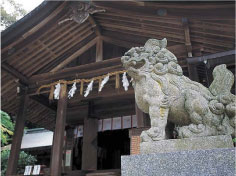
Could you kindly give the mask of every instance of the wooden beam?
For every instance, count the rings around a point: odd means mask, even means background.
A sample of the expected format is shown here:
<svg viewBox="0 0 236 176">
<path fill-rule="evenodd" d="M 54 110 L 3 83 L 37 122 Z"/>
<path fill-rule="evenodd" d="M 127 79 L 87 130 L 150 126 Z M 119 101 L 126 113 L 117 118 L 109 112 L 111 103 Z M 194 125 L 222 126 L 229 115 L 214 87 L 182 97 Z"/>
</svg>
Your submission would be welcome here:
<svg viewBox="0 0 236 176">
<path fill-rule="evenodd" d="M 57 71 L 65 66 L 78 57 L 86 51 L 96 44 L 97 40 L 97 37 L 96 37 L 81 48 L 69 57 L 63 61 L 57 66 L 50 71 L 50 72 L 54 72 Z"/>
<path fill-rule="evenodd" d="M 14 77 L 20 80 L 20 82 L 26 85 L 28 85 L 28 78 L 21 73 L 10 65 L 6 63 L 2 63 L 2 69 L 9 73 Z"/>
<path fill-rule="evenodd" d="M 97 22 L 97 20 L 96 22 L 94 18 L 90 13 L 88 19 L 90 23 L 91 24 L 93 29 L 95 29 L 95 32 L 97 36 L 101 36 L 101 29 Z"/>
<path fill-rule="evenodd" d="M 103 41 L 100 36 L 97 40 L 96 47 L 96 62 L 102 61 L 103 59 Z"/>
<path fill-rule="evenodd" d="M 184 29 L 185 39 L 185 43 L 188 54 L 188 57 L 192 57 L 192 48 L 190 36 L 190 32 L 189 28 L 188 19 L 186 18 L 182 18 L 182 22 Z"/>
<path fill-rule="evenodd" d="M 57 113 L 55 130 L 53 138 L 53 142 L 51 160 L 50 175 L 57 176 L 61 176 L 62 160 L 63 150 L 64 134 L 66 117 L 67 103 L 67 85 L 63 84 L 61 84 L 61 88 L 58 102 Z"/>
<path fill-rule="evenodd" d="M 105 68 L 117 66 L 118 68 L 120 65 L 120 69 L 122 69 L 122 66 L 121 61 L 119 56 L 118 58 L 116 58 L 105 60 L 101 62 L 97 62 L 89 64 L 82 65 L 74 67 L 66 68 L 62 70 L 60 70 L 56 72 L 50 72 L 32 76 L 29 80 L 29 83 L 32 84 L 37 84 L 37 81 L 39 84 L 39 82 L 48 80 L 48 82 L 58 79 L 58 80 L 63 78 L 70 77 L 71 79 L 74 78 L 80 74 L 90 71 L 100 70 L 101 68 Z M 89 74 L 88 76 L 85 77 L 89 77 Z M 100 72 L 103 73 L 105 72 Z M 112 69 L 108 69 L 110 70 Z"/>
<path fill-rule="evenodd" d="M 28 96 L 25 91 L 24 93 L 20 98 L 20 102 L 17 116 L 16 121 L 14 133 L 12 142 L 11 147 L 10 155 L 8 160 L 8 164 L 6 174 L 8 176 L 17 174 L 17 168 L 19 156 L 21 145 L 23 135 L 25 119 L 26 119 L 26 111 L 28 102 Z"/>
<path fill-rule="evenodd" d="M 99 69 L 92 71 L 85 72 L 78 74 L 71 74 L 71 76 L 59 76 L 62 78 L 64 78 L 68 80 L 72 80 L 72 78 L 77 79 L 87 79 L 95 77 L 99 75 L 104 75 L 110 72 L 119 71 L 123 69 L 122 65 L 120 64 L 121 65 L 105 68 Z M 61 80 L 60 78 L 59 79 L 49 80 L 40 80 L 36 82 L 34 82 L 29 86 L 31 87 L 29 91 L 29 95 L 34 95 L 38 94 L 36 92 L 40 85 L 43 85 L 54 82 L 55 81 Z M 46 90 L 43 90 L 39 92 L 42 93 L 47 93 L 50 91 Z"/>
<path fill-rule="evenodd" d="M 57 107 L 49 103 L 49 99 L 45 97 L 42 95 L 36 95 L 29 97 L 34 100 L 48 108 L 54 111 L 58 110 L 57 109 Z"/>
<path fill-rule="evenodd" d="M 92 91 L 88 96 L 89 97 L 85 97 L 78 94 L 75 95 L 74 99 L 70 100 L 71 104 L 72 103 L 75 101 L 85 101 L 104 98 L 114 97 L 115 99 L 115 97 L 126 96 L 126 97 L 128 96 L 132 96 L 134 95 L 134 91 L 132 87 L 131 88 L 130 86 L 128 91 L 123 90 L 123 88 L 118 91 L 115 90 L 115 84 L 113 88 L 109 88 L 104 87 L 104 90 L 99 93 L 97 92 L 95 86 L 94 89 L 96 91 Z M 108 86 L 110 87 L 110 85 Z"/>
<path fill-rule="evenodd" d="M 203 62 L 205 60 L 212 60 L 220 58 L 223 58 L 220 60 L 224 62 L 226 60 L 224 59 L 230 58 L 230 62 L 235 62 L 235 56 L 236 50 L 231 50 L 229 51 L 221 52 L 217 53 L 204 56 L 195 57 L 189 58 L 186 59 L 189 64 L 195 64 Z"/>
</svg>

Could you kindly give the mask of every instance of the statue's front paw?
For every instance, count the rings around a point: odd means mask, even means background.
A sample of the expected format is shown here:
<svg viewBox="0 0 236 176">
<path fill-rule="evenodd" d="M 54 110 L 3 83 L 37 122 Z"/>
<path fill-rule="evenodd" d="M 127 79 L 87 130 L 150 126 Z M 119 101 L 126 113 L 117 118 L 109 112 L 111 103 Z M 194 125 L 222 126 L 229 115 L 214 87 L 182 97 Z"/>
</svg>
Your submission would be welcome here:
<svg viewBox="0 0 236 176">
<path fill-rule="evenodd" d="M 147 134 L 147 131 L 143 131 L 140 136 L 141 140 L 141 142 L 151 142 L 152 141 L 151 137 Z"/>
<path fill-rule="evenodd" d="M 179 128 L 178 131 L 178 138 L 186 138 L 197 137 L 208 136 L 212 136 L 217 135 L 217 129 L 215 127 L 211 127 L 206 125 L 201 124 L 197 125 L 193 124 L 188 125 L 190 126 L 184 126 Z"/>
<path fill-rule="evenodd" d="M 164 140 L 165 138 L 165 130 L 163 130 L 157 127 L 152 127 L 148 130 L 147 131 L 148 136 L 150 136 L 153 141 L 155 141 Z"/>
</svg>

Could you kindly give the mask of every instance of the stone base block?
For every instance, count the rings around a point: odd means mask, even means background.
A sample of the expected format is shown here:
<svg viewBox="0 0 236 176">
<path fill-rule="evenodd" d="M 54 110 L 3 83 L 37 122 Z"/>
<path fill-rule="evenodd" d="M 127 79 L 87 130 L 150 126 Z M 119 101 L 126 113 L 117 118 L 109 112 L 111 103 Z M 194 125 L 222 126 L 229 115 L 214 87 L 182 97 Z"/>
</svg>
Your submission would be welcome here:
<svg viewBox="0 0 236 176">
<path fill-rule="evenodd" d="M 150 142 L 142 142 L 140 145 L 140 154 L 156 153 L 173 152 L 177 151 L 192 150 L 209 149 L 222 148 L 232 148 L 233 144 L 232 139 L 230 135 L 222 135 L 218 136 L 213 136 L 194 138 L 174 139 L 158 141 Z"/>
<path fill-rule="evenodd" d="M 223 149 L 196 150 L 181 151 L 179 152 L 157 153 L 147 154 L 124 156 L 121 157 L 121 168 L 122 176 L 235 176 L 235 149 L 233 148 Z"/>
</svg>

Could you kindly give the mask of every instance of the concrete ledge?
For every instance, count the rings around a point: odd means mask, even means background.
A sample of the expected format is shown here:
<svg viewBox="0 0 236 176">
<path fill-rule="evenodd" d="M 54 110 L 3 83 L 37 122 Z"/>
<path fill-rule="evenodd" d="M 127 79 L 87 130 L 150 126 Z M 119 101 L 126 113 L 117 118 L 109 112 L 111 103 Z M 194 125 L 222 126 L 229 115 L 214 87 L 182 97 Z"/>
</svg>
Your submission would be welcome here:
<svg viewBox="0 0 236 176">
<path fill-rule="evenodd" d="M 230 135 L 222 135 L 218 136 L 213 136 L 194 138 L 174 139 L 158 141 L 150 142 L 142 142 L 140 145 L 140 154 L 156 153 L 173 152 L 177 151 L 192 150 L 209 149 L 224 148 L 234 148 L 233 144 L 232 139 Z"/>
<path fill-rule="evenodd" d="M 184 176 L 235 176 L 235 148 L 225 149 L 220 149 L 198 150 L 193 150 L 176 152 L 162 153 L 157 153 L 136 155 L 124 156 L 121 157 L 121 168 L 122 176 Z"/>
</svg>

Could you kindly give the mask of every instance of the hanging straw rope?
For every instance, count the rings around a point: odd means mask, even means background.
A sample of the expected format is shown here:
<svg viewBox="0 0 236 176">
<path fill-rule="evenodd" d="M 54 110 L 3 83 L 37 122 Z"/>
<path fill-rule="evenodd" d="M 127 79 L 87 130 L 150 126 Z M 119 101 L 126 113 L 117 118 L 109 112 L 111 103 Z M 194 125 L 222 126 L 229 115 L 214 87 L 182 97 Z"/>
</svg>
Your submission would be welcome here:
<svg viewBox="0 0 236 176">
<path fill-rule="evenodd" d="M 113 72 L 103 75 L 88 79 L 76 79 L 71 81 L 61 80 L 48 84 L 40 86 L 38 90 L 35 92 L 38 94 L 40 93 L 41 89 L 48 88 L 53 86 L 53 88 L 56 84 L 60 83 L 69 85 L 75 83 L 73 82 L 80 83 L 81 83 L 80 92 L 81 96 L 83 93 L 83 87 L 84 83 L 87 83 L 92 81 L 93 80 L 95 81 L 104 79 L 107 75 L 112 76 L 116 75 L 116 79 L 118 79 L 119 74 L 121 74 L 127 71 L 125 70 L 121 70 L 123 71 L 117 71 Z M 117 84 L 116 87 L 119 87 Z"/>
</svg>

